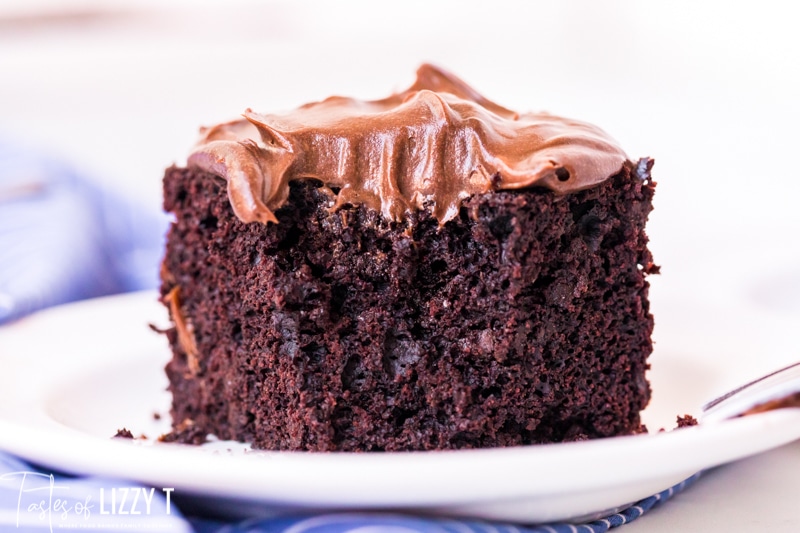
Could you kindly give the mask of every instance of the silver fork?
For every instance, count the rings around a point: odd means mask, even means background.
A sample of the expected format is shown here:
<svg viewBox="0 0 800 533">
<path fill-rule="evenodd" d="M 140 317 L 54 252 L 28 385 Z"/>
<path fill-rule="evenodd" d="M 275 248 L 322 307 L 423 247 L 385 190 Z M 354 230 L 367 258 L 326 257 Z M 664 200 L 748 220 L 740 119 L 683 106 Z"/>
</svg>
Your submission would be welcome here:
<svg viewBox="0 0 800 533">
<path fill-rule="evenodd" d="M 800 361 L 770 373 L 732 390 L 705 404 L 702 408 L 701 422 L 706 423 L 712 423 L 728 419 L 786 407 L 800 407 Z"/>
</svg>

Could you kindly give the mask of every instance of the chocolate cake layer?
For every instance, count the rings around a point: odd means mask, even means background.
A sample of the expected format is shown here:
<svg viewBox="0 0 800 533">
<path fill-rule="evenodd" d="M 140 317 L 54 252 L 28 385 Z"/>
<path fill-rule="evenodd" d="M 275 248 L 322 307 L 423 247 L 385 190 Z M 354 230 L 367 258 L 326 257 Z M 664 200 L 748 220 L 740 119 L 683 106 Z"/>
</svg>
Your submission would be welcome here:
<svg viewBox="0 0 800 533">
<path fill-rule="evenodd" d="M 400 221 L 390 221 L 365 205 L 330 208 L 336 192 L 311 179 L 291 181 L 288 200 L 274 212 L 278 224 L 244 223 L 233 214 L 224 179 L 195 167 L 168 169 L 165 178 L 165 208 L 177 217 L 169 232 L 161 292 L 177 326 L 168 332 L 175 356 L 167 368 L 173 399 L 173 426 L 194 436 L 205 432 L 275 450 L 420 450 L 503 446 L 575 440 L 635 433 L 651 392 L 645 378 L 652 326 L 645 275 L 655 272 L 644 229 L 655 187 L 649 176 L 650 160 L 635 163 L 626 162 L 617 175 L 589 189 L 562 196 L 537 188 L 488 192 L 462 200 L 457 216 L 441 226 L 429 211 L 421 210 Z"/>
</svg>

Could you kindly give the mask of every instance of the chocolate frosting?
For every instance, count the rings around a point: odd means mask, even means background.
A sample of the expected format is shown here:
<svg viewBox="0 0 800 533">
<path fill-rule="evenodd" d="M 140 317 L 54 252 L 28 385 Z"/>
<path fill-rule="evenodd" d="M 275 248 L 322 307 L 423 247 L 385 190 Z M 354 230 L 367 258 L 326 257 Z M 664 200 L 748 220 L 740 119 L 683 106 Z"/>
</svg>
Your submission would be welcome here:
<svg viewBox="0 0 800 533">
<path fill-rule="evenodd" d="M 334 208 L 347 204 L 364 204 L 381 212 L 388 220 L 401 221 L 410 210 L 429 209 L 442 225 L 457 216 L 462 199 L 495 189 L 516 189 L 537 185 L 564 194 L 592 187 L 618 172 L 627 156 L 611 138 L 596 126 L 543 113 L 518 114 L 489 101 L 452 74 L 430 65 L 422 65 L 417 72 L 417 80 L 409 89 L 381 100 L 363 101 L 337 96 L 303 106 L 288 114 L 260 114 L 247 109 L 242 119 L 201 130 L 202 136 L 188 161 L 227 180 L 228 194 L 235 214 L 244 222 L 278 222 L 273 212 L 288 198 L 290 179 L 319 179 L 335 199 Z"/>
</svg>

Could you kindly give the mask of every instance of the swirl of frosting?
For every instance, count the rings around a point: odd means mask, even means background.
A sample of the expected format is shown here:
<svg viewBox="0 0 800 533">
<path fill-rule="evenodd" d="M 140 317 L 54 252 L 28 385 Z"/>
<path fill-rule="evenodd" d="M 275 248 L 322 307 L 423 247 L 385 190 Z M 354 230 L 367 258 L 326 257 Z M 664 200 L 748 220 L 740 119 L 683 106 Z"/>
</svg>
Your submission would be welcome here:
<svg viewBox="0 0 800 533">
<path fill-rule="evenodd" d="M 411 210 L 430 209 L 441 225 L 457 216 L 462 199 L 495 189 L 516 189 L 541 185 L 561 195 L 592 187 L 618 172 L 627 157 L 614 141 L 596 126 L 543 113 L 517 114 L 486 99 L 454 75 L 427 64 L 417 70 L 417 80 L 409 89 L 377 101 L 363 101 L 337 96 L 303 106 L 288 114 L 260 114 L 247 109 L 242 119 L 205 129 L 188 162 L 227 179 L 228 196 L 235 214 L 244 222 L 278 222 L 273 212 L 287 202 L 290 180 L 315 179 L 338 192 L 334 208 L 347 204 L 364 204 L 381 212 L 388 220 L 399 221 Z"/>
</svg>

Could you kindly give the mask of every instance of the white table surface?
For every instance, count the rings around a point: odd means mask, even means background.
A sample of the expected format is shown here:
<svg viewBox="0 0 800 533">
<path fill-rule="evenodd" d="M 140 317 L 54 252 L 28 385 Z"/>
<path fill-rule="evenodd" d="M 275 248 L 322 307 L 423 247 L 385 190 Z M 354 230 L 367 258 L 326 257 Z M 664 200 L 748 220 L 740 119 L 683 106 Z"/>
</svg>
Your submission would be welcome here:
<svg viewBox="0 0 800 533">
<path fill-rule="evenodd" d="M 800 349 L 790 325 L 800 317 L 800 180 L 796 157 L 800 136 L 800 41 L 795 27 L 800 9 L 777 3 L 694 2 L 646 3 L 632 0 L 599 3 L 588 0 L 561 2 L 427 2 L 411 0 L 391 4 L 351 0 L 343 2 L 210 2 L 7 0 L 0 2 L 0 135 L 12 136 L 67 159 L 84 172 L 154 206 L 160 203 L 160 179 L 166 166 L 184 161 L 199 126 L 232 118 L 248 107 L 264 111 L 286 109 L 336 93 L 376 99 L 411 82 L 417 64 L 431 60 L 457 73 L 491 99 L 519 110 L 544 110 L 597 123 L 618 139 L 632 157 L 653 156 L 659 189 L 648 232 L 662 275 L 652 283 L 657 338 L 668 338 L 678 319 L 657 315 L 659 298 L 679 298 L 733 309 L 722 321 L 692 305 L 698 327 L 657 348 L 653 364 L 668 364 L 669 354 L 678 353 L 712 369 L 724 366 L 729 384 L 800 357 Z M 800 442 L 711 472 L 687 492 L 623 530 L 628 531 L 794 531 L 800 524 L 795 504 L 800 487 Z M 719 339 L 736 334 L 753 352 L 753 359 L 726 360 Z M 747 329 L 752 314 L 774 317 L 774 327 Z"/>
</svg>

